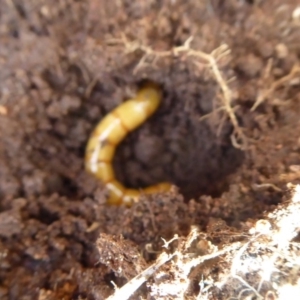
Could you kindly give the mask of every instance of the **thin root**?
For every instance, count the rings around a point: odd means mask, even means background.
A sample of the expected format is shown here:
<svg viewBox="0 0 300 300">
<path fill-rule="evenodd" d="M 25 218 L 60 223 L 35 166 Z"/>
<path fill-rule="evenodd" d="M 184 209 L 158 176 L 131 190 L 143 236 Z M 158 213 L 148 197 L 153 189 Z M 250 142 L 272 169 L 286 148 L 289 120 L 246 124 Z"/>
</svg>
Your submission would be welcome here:
<svg viewBox="0 0 300 300">
<path fill-rule="evenodd" d="M 216 81 L 220 87 L 222 93 L 221 98 L 223 106 L 222 107 L 226 112 L 234 128 L 233 134 L 234 138 L 234 147 L 244 150 L 247 148 L 248 141 L 242 130 L 239 126 L 237 118 L 231 105 L 232 104 L 233 96 L 231 91 L 218 66 L 218 63 L 221 59 L 230 54 L 230 50 L 227 45 L 224 44 L 214 50 L 210 53 L 205 53 L 199 50 L 195 50 L 191 48 L 192 36 L 187 39 L 184 44 L 166 51 L 156 51 L 149 47 L 136 42 L 129 42 L 125 36 L 123 35 L 121 39 L 116 39 L 108 41 L 110 43 L 122 43 L 125 47 L 125 54 L 141 51 L 143 55 L 133 72 L 135 73 L 143 66 L 148 63 L 153 64 L 157 61 L 158 58 L 165 57 L 179 57 L 183 52 L 187 56 L 196 58 L 202 60 L 200 63 L 197 59 L 194 63 L 196 66 L 203 65 L 203 61 L 207 63 L 210 67 Z"/>
</svg>

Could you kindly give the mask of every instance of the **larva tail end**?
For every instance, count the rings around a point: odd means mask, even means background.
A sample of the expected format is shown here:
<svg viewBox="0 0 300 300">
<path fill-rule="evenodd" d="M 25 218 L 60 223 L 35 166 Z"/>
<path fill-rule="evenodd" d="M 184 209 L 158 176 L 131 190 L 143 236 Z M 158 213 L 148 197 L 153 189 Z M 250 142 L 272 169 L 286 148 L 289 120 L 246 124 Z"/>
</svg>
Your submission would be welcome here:
<svg viewBox="0 0 300 300">
<path fill-rule="evenodd" d="M 166 182 L 163 182 L 161 183 L 147 187 L 148 188 L 143 189 L 143 192 L 146 194 L 152 194 L 165 192 L 169 192 L 171 189 L 172 185 L 170 183 Z"/>
</svg>

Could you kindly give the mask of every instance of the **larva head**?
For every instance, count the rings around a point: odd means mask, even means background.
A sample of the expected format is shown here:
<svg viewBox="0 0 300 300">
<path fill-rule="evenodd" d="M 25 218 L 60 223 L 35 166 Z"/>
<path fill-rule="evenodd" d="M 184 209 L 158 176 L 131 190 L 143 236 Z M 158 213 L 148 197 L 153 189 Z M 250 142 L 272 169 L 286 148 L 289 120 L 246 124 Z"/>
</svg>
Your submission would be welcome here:
<svg viewBox="0 0 300 300">
<path fill-rule="evenodd" d="M 143 104 L 143 106 L 148 116 L 152 115 L 154 112 L 158 107 L 161 101 L 162 95 L 161 90 L 158 85 L 157 85 L 153 83 L 147 83 L 139 90 L 136 96 L 136 101 L 144 103 Z"/>
</svg>

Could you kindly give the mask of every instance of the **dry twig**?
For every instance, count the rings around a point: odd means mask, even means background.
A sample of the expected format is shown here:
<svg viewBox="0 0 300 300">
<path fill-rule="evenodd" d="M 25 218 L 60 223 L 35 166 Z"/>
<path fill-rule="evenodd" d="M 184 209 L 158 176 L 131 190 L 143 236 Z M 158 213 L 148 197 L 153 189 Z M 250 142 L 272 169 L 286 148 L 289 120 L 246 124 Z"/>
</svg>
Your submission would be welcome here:
<svg viewBox="0 0 300 300">
<path fill-rule="evenodd" d="M 262 90 L 259 94 L 257 99 L 253 106 L 252 105 L 251 111 L 253 111 L 261 104 L 265 101 L 278 89 L 286 83 L 290 81 L 298 74 L 300 74 L 300 67 L 299 65 L 295 65 L 292 69 L 290 73 L 283 77 L 275 81 L 271 84 L 270 88 Z M 269 70 L 265 73 L 269 74 L 270 72 L 270 66 L 268 63 L 267 70 Z"/>
</svg>

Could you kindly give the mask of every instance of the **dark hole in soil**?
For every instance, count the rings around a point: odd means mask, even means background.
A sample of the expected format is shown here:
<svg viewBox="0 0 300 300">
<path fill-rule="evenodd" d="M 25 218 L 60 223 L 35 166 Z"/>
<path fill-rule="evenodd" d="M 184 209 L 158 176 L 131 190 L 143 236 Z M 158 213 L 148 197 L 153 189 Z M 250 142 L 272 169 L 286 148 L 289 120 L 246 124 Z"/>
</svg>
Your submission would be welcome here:
<svg viewBox="0 0 300 300">
<path fill-rule="evenodd" d="M 190 107 L 191 113 L 184 111 L 183 105 L 186 98 L 180 97 L 173 94 L 164 95 L 164 100 L 158 111 L 141 126 L 127 136 L 125 140 L 118 146 L 114 162 L 114 168 L 118 179 L 128 187 L 139 188 L 165 181 L 169 181 L 179 187 L 180 191 L 186 199 L 197 199 L 203 194 L 217 197 L 227 190 L 229 185 L 229 175 L 235 172 L 242 163 L 244 156 L 243 152 L 233 147 L 230 140 L 230 136 L 232 132 L 232 127 L 229 121 L 225 122 L 217 136 L 216 129 L 207 122 L 199 121 L 199 116 L 204 115 L 208 111 L 203 111 L 203 107 L 209 107 L 207 103 L 211 98 L 205 90 L 202 94 L 196 93 L 190 96 L 195 107 Z M 200 102 L 207 101 L 204 104 Z"/>
<path fill-rule="evenodd" d="M 178 156 L 173 156 L 171 161 L 161 166 L 156 162 L 151 167 L 151 162 L 148 164 L 141 164 L 129 156 L 126 147 L 134 138 L 130 135 L 126 141 L 118 147 L 114 165 L 117 178 L 127 186 L 134 188 L 143 187 L 163 181 L 168 181 L 174 183 L 187 200 L 194 198 L 195 199 L 202 195 L 210 195 L 213 197 L 217 197 L 227 190 L 229 185 L 229 175 L 235 172 L 241 164 L 243 160 L 243 153 L 232 146 L 229 141 L 223 144 L 218 144 L 212 134 L 209 138 L 210 147 L 204 147 L 200 150 L 196 142 L 192 147 L 193 141 L 188 137 L 184 140 L 178 141 L 177 146 L 181 148 L 182 154 Z M 162 153 L 161 156 L 167 156 L 168 152 Z M 135 148 L 140 147 L 136 144 Z M 148 148 L 143 151 L 148 151 Z"/>
</svg>

